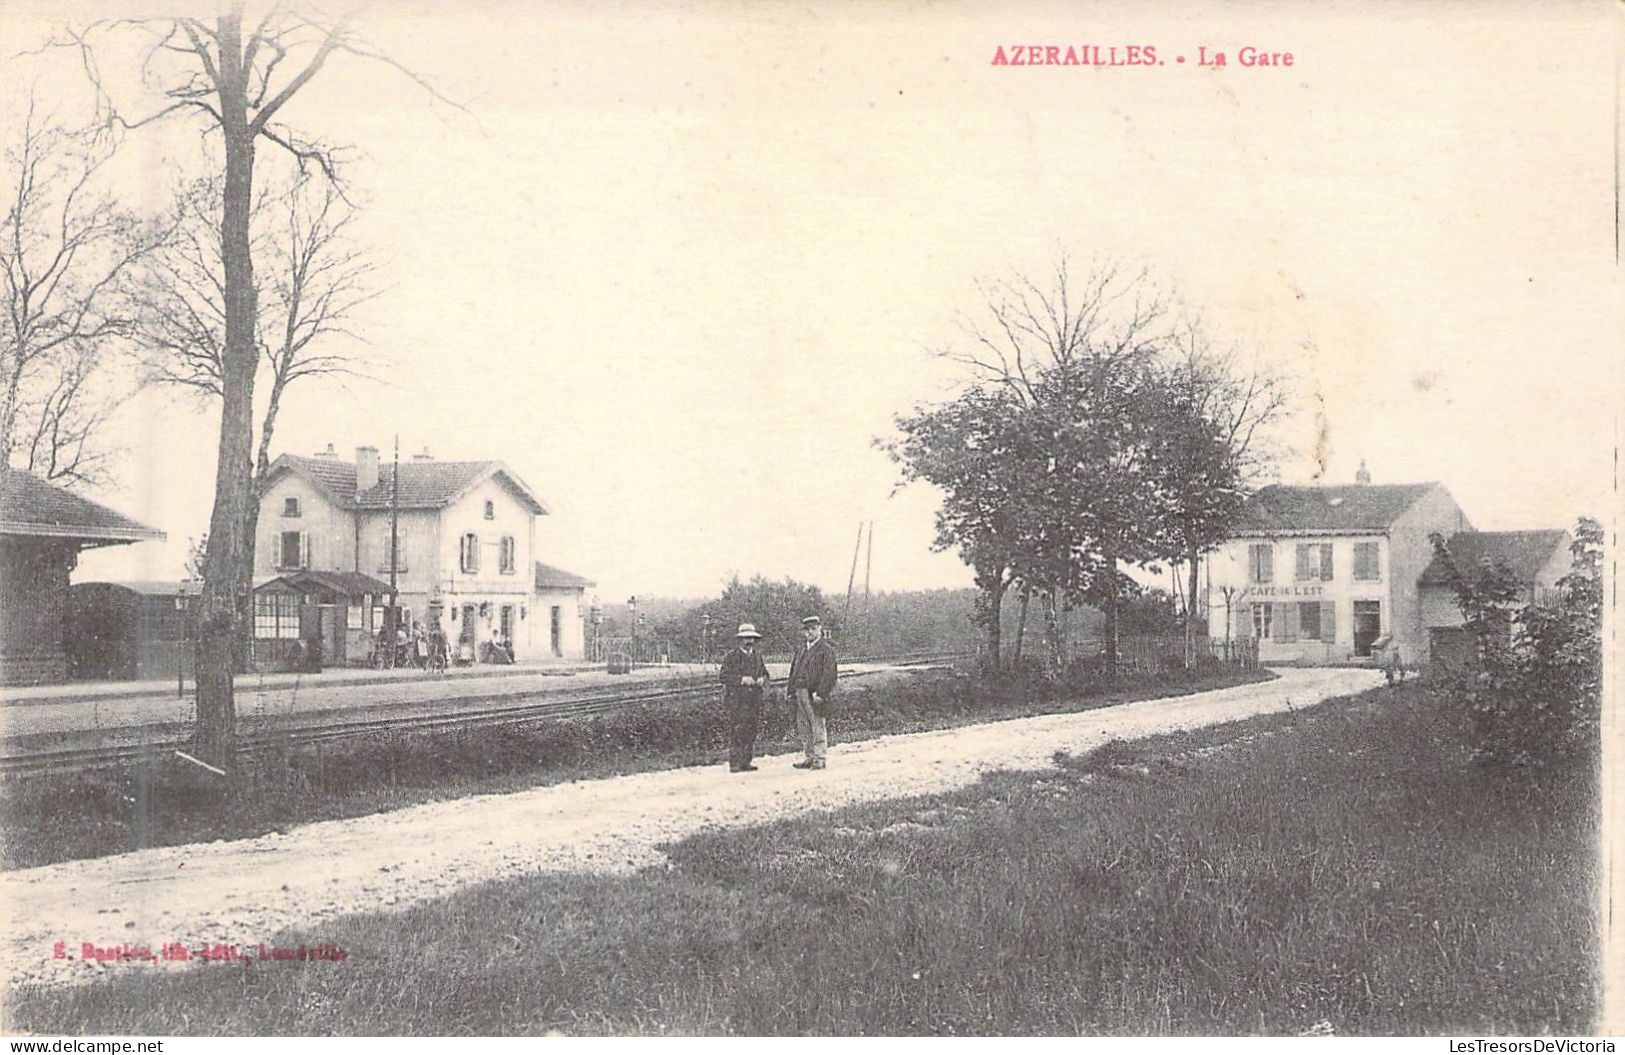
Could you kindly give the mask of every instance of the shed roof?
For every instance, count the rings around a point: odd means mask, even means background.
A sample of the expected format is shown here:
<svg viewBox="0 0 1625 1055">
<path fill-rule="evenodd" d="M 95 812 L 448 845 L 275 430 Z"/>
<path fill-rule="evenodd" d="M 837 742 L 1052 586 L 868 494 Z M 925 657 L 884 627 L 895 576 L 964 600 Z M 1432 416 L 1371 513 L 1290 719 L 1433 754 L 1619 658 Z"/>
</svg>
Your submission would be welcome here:
<svg viewBox="0 0 1625 1055">
<path fill-rule="evenodd" d="M 90 586 L 113 586 L 128 590 L 141 595 L 157 597 L 198 596 L 202 589 L 202 580 L 132 580 L 85 582 L 73 583 L 74 588 Z"/>
<path fill-rule="evenodd" d="M 288 573 L 254 587 L 257 589 L 275 584 L 283 584 L 296 589 L 308 589 L 313 587 L 351 598 L 358 597 L 368 594 L 387 594 L 391 592 L 389 584 L 364 573 L 321 570 L 307 570 Z"/>
<path fill-rule="evenodd" d="M 548 588 L 557 589 L 584 589 L 597 585 L 592 581 L 562 569 L 539 562 L 535 566 L 535 588 L 539 590 Z"/>
<path fill-rule="evenodd" d="M 70 492 L 25 471 L 7 469 L 0 472 L 0 534 L 19 536 L 54 537 L 103 544 L 125 543 L 166 537 L 164 532 L 147 526 L 96 502 Z"/>
<path fill-rule="evenodd" d="M 1459 532 L 1449 538 L 1445 544 L 1457 566 L 1466 569 L 1476 568 L 1486 561 L 1503 566 L 1511 575 L 1515 582 L 1526 583 L 1532 582 L 1558 549 L 1567 543 L 1568 532 L 1561 529 L 1495 532 Z M 1442 559 L 1436 554 L 1419 578 L 1422 585 L 1439 585 L 1448 583 L 1448 572 Z"/>
<path fill-rule="evenodd" d="M 1242 533 L 1265 534 L 1275 531 L 1371 532 L 1387 530 L 1408 508 L 1440 484 L 1433 482 L 1423 483 L 1382 485 L 1361 484 L 1324 486 L 1273 485 L 1263 488 L 1248 501 L 1242 513 Z"/>
</svg>

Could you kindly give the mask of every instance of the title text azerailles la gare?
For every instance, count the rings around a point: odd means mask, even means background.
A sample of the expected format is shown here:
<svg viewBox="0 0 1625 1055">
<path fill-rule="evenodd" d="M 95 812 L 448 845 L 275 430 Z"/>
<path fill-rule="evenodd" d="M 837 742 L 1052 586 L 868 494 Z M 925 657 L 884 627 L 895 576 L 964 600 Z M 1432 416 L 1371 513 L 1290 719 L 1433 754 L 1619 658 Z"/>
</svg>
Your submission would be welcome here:
<svg viewBox="0 0 1625 1055">
<path fill-rule="evenodd" d="M 996 46 L 990 65 L 1001 66 L 1150 67 L 1169 65 L 1170 54 L 1174 64 L 1214 69 L 1234 65 L 1249 68 L 1277 68 L 1294 66 L 1293 52 L 1263 49 L 1250 45 L 1235 50 L 1234 55 L 1222 49 L 1199 46 L 1189 55 L 1151 45 L 1039 44 L 1000 45 Z"/>
</svg>

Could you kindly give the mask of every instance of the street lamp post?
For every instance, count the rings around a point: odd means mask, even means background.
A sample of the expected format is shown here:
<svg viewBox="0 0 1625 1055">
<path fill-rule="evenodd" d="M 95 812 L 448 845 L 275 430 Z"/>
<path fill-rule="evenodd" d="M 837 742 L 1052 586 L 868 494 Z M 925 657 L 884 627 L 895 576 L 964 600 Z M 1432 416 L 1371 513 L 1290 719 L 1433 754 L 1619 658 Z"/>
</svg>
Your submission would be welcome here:
<svg viewBox="0 0 1625 1055">
<path fill-rule="evenodd" d="M 629 667 L 634 669 L 636 664 L 638 637 L 638 627 L 637 598 L 635 594 L 628 599 L 627 605 L 629 616 L 631 639 L 631 645 L 629 661 Z"/>
</svg>

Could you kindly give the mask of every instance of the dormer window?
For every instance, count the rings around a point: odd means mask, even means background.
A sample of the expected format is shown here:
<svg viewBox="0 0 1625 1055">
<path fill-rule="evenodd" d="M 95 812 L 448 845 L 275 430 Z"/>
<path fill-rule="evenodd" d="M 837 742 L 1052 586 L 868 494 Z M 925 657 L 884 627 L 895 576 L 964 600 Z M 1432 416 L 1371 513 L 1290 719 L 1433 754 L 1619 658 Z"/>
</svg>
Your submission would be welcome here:
<svg viewBox="0 0 1625 1055">
<path fill-rule="evenodd" d="M 494 520 L 495 516 L 494 501 L 487 498 L 484 503 L 484 519 L 489 520 Z"/>
<path fill-rule="evenodd" d="M 301 517 L 300 500 L 296 497 L 287 497 L 284 501 L 284 506 L 283 517 Z"/>
</svg>

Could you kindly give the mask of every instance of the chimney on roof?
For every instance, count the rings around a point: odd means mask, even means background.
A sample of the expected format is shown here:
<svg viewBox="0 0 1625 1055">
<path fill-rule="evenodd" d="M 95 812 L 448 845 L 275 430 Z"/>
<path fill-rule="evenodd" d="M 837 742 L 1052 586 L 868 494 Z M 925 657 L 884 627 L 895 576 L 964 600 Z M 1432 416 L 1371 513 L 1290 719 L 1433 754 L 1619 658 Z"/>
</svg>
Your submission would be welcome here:
<svg viewBox="0 0 1625 1055">
<path fill-rule="evenodd" d="M 1364 459 L 1362 458 L 1354 478 L 1357 485 L 1369 485 L 1372 480 Z"/>
<path fill-rule="evenodd" d="M 432 461 L 433 457 L 426 445 L 422 451 L 417 453 L 412 456 L 412 460 L 416 462 L 425 462 Z"/>
<path fill-rule="evenodd" d="M 377 448 L 370 446 L 364 446 L 356 448 L 356 489 L 358 494 L 374 488 L 379 483 L 379 454 Z"/>
<path fill-rule="evenodd" d="M 325 450 L 316 452 L 315 457 L 335 459 L 337 458 L 336 450 L 334 444 L 328 443 Z"/>
</svg>

